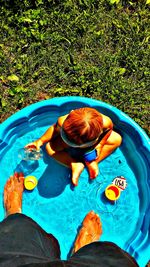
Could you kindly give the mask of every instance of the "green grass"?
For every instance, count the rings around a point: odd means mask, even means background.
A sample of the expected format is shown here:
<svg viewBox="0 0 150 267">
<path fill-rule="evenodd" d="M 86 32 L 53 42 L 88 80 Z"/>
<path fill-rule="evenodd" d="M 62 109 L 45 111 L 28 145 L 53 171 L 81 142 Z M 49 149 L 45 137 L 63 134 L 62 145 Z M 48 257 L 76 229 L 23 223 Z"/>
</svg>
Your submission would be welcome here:
<svg viewBox="0 0 150 267">
<path fill-rule="evenodd" d="M 72 95 L 86 96 L 96 98 L 111 104 L 123 111 L 131 117 L 145 130 L 147 134 L 150 134 L 150 118 L 149 114 L 150 92 L 149 86 L 150 76 L 150 33 L 149 29 L 150 17 L 150 6 L 145 4 L 145 1 L 123 1 L 113 5 L 106 1 L 88 0 L 67 0 L 61 1 L 57 0 L 17 1 L 2 1 L 3 7 L 1 10 L 1 25 L 0 58 L 1 62 L 0 71 L 1 86 L 0 88 L 1 118 L 0 122 L 18 110 L 30 104 L 40 100 L 57 96 Z"/>
</svg>

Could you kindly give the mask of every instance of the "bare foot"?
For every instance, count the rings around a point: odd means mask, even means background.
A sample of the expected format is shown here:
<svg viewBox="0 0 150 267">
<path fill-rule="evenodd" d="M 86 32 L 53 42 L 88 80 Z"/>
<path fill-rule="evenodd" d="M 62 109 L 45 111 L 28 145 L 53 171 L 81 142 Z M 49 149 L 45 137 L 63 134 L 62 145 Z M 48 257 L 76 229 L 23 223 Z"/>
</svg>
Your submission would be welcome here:
<svg viewBox="0 0 150 267">
<path fill-rule="evenodd" d="M 4 190 L 4 206 L 6 211 L 6 215 L 8 215 L 16 213 L 21 213 L 22 201 L 22 196 L 24 188 L 24 175 L 21 173 L 15 173 L 13 177 L 12 175 L 7 181 Z"/>
<path fill-rule="evenodd" d="M 81 248 L 82 247 L 93 242 L 98 241 L 102 233 L 102 227 L 99 216 L 95 212 L 91 211 L 86 215 L 86 216 L 83 221 L 81 230 L 80 230 L 75 242 L 73 252 L 75 252 Z"/>
<path fill-rule="evenodd" d="M 84 168 L 84 164 L 81 162 L 73 162 L 71 163 L 72 175 L 72 183 L 76 186 L 77 186 L 79 178 L 80 175 Z"/>
<path fill-rule="evenodd" d="M 96 161 L 91 161 L 93 162 L 86 162 L 86 165 L 88 169 L 90 178 L 93 179 L 95 179 L 98 175 L 99 171 L 98 164 Z"/>
</svg>

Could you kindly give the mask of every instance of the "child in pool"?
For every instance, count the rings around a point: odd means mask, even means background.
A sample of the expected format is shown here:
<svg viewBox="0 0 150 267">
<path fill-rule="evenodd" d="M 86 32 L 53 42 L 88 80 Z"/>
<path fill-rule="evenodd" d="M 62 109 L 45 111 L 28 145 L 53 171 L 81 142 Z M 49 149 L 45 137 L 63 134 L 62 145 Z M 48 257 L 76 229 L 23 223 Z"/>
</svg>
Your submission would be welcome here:
<svg viewBox="0 0 150 267">
<path fill-rule="evenodd" d="M 113 130 L 113 124 L 110 118 L 98 112 L 95 108 L 85 107 L 73 110 L 69 114 L 59 117 L 56 123 L 49 128 L 40 138 L 32 143 L 29 144 L 25 147 L 30 148 L 35 147 L 38 151 L 42 145 L 46 143 L 46 149 L 47 153 L 58 161 L 67 166 L 71 168 L 72 172 L 72 183 L 77 186 L 79 177 L 85 166 L 87 167 L 91 179 L 95 179 L 99 172 L 98 163 L 111 154 L 115 149 L 121 145 L 122 139 L 120 135 Z M 91 160 L 86 157 L 87 153 L 91 150 L 95 150 L 96 158 Z"/>
</svg>

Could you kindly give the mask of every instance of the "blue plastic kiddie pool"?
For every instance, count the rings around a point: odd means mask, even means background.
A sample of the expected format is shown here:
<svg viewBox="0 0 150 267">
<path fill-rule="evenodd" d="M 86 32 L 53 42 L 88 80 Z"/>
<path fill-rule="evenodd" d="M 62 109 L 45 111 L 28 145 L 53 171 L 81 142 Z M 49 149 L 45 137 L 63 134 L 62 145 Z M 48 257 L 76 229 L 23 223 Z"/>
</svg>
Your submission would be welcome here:
<svg viewBox="0 0 150 267">
<path fill-rule="evenodd" d="M 36 103 L 21 110 L 9 118 L 0 125 L 0 164 L 1 180 L 0 193 L 1 203 L 3 203 L 3 194 L 4 186 L 8 178 L 16 171 L 24 171 L 25 176 L 32 175 L 38 179 L 38 186 L 32 191 L 24 191 L 23 196 L 23 213 L 31 217 L 42 226 L 44 230 L 54 235 L 59 241 L 61 248 L 61 258 L 66 259 L 72 246 L 80 226 L 85 216 L 90 210 L 94 210 L 100 216 L 103 228 L 102 241 L 112 241 L 128 252 L 135 258 L 139 265 L 144 267 L 150 258 L 150 179 L 148 176 L 150 172 L 150 145 L 148 136 L 145 133 L 133 120 L 124 113 L 112 106 L 97 100 L 81 97 L 60 97 Z M 38 160 L 25 161 L 18 157 L 19 150 L 30 142 L 40 137 L 50 125 L 54 124 L 58 117 L 68 113 L 73 109 L 86 106 L 93 107 L 102 113 L 110 117 L 114 123 L 115 129 L 122 135 L 123 139 L 121 147 L 116 150 L 108 157 L 99 164 L 100 172 L 99 176 L 93 181 L 89 180 L 86 168 L 82 173 L 77 187 L 71 186 L 70 169 L 60 164 L 46 154 L 44 146 L 42 150 L 43 157 Z M 105 188 L 118 176 L 122 176 L 126 178 L 127 185 L 126 189 L 121 192 L 121 195 L 117 201 L 113 202 L 108 201 L 104 195 Z M 2 221 L 5 215 L 3 206 L 1 204 L 0 211 L 0 220 Z"/>
</svg>

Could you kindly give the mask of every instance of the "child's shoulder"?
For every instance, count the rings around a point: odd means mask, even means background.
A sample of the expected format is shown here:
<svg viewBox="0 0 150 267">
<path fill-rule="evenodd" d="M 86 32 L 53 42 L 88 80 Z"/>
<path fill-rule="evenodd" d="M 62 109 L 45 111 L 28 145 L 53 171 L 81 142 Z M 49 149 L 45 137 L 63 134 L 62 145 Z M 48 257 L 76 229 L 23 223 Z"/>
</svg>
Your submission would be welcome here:
<svg viewBox="0 0 150 267">
<path fill-rule="evenodd" d="M 63 124 L 68 115 L 67 113 L 66 115 L 59 117 L 57 121 L 58 126 L 60 126 L 60 128 Z"/>
<path fill-rule="evenodd" d="M 113 123 L 111 119 L 107 116 L 103 114 L 101 114 L 103 119 L 103 127 L 104 129 L 113 128 Z"/>
</svg>

